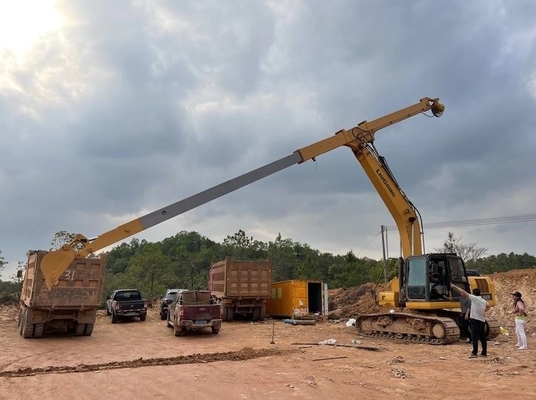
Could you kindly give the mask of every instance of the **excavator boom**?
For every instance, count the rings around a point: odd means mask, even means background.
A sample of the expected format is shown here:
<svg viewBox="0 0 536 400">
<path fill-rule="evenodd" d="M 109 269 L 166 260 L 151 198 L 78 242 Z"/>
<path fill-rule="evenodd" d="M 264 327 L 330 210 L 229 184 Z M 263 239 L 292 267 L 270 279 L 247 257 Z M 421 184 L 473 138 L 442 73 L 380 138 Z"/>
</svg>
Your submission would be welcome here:
<svg viewBox="0 0 536 400">
<path fill-rule="evenodd" d="M 437 98 L 425 97 L 415 104 L 369 122 L 365 120 L 352 129 L 337 131 L 335 135 L 302 148 L 283 158 L 177 202 L 131 221 L 102 234 L 93 240 L 89 240 L 84 236 L 79 234 L 69 243 L 45 255 L 40 266 L 49 289 L 56 284 L 63 273 L 75 259 L 82 258 L 174 217 L 275 173 L 295 164 L 299 164 L 342 146 L 350 147 L 362 165 L 394 217 L 400 230 L 416 229 L 420 235 L 418 225 L 407 224 L 412 217 L 412 207 L 391 177 L 380 171 L 381 165 L 374 165 L 374 158 L 367 149 L 367 145 L 373 143 L 377 131 L 411 117 L 430 110 L 437 118 L 443 114 L 444 107 Z M 405 251 L 420 251 L 419 242 L 414 234 L 411 240 L 405 240 Z M 388 189 L 392 191 L 401 192 L 400 196 L 392 196 Z M 387 188 L 388 194 L 382 194 Z M 401 231 L 401 237 L 407 235 Z"/>
</svg>

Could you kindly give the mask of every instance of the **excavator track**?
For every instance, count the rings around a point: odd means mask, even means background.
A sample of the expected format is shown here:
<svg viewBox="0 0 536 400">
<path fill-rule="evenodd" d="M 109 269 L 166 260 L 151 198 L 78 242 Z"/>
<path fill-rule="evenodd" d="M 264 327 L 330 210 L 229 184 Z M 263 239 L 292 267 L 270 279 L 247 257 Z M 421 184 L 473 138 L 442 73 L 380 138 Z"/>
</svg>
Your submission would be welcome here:
<svg viewBox="0 0 536 400">
<path fill-rule="evenodd" d="M 497 320 L 491 319 L 487 319 L 486 322 L 488 326 L 487 327 L 487 339 L 493 339 L 500 335 L 501 333 L 501 329 L 500 324 Z"/>
<path fill-rule="evenodd" d="M 426 315 L 414 313 L 394 312 L 396 313 L 363 314 L 357 317 L 356 322 L 356 328 L 361 335 L 369 337 L 433 344 L 439 345 L 453 343 L 459 340 L 460 332 L 456 322 L 450 318 L 445 317 L 441 317 L 431 314 Z"/>
</svg>

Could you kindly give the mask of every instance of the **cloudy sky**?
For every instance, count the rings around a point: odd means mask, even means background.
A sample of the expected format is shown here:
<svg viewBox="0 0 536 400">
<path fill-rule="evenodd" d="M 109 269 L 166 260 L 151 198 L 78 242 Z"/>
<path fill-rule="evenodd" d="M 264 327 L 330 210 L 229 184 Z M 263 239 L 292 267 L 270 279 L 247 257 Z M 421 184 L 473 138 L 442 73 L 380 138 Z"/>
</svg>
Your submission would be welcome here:
<svg viewBox="0 0 536 400">
<path fill-rule="evenodd" d="M 194 1 L 73 1 L 0 1 L 0 251 L 9 264 L 1 277 L 8 278 L 28 249 L 48 249 L 55 232 L 63 230 L 92 237 L 145 214 L 285 156 L 338 131 L 416 103 L 423 97 L 439 97 L 447 109 L 440 119 L 419 115 L 377 133 L 376 148 L 385 156 L 398 181 L 428 223 L 533 214 L 536 191 L 536 134 L 536 30 L 534 1 L 397 1 L 200 0 Z M 137 237 L 157 242 L 182 230 L 196 231 L 218 242 L 241 229 L 258 240 L 271 241 L 279 234 L 323 251 L 342 254 L 352 249 L 358 256 L 381 257 L 380 225 L 393 225 L 393 220 L 349 149 L 340 148 L 306 163 L 292 167 L 150 229 Z M 535 222 L 426 230 L 426 249 L 439 247 L 449 231 L 488 249 L 487 255 L 509 252 L 534 254 Z M 390 231 L 389 254 L 398 255 L 397 232 Z"/>
</svg>

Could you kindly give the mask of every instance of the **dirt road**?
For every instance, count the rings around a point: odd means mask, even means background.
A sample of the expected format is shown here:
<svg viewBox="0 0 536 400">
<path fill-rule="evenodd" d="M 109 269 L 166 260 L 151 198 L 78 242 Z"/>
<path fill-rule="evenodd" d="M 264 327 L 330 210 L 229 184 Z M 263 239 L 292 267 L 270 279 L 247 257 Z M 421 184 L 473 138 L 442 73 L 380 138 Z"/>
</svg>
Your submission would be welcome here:
<svg viewBox="0 0 536 400">
<path fill-rule="evenodd" d="M 153 311 L 144 322 L 125 322 L 112 325 L 108 317 L 100 314 L 92 337 L 59 336 L 37 339 L 22 339 L 17 332 L 16 312 L 14 308 L 4 308 L 0 314 L 0 399 L 126 399 L 270 399 L 346 399 L 356 396 L 369 399 L 407 398 L 418 399 L 458 399 L 475 390 L 488 399 L 536 399 L 536 338 L 529 337 L 529 351 L 516 351 L 511 336 L 501 336 L 497 342 L 489 342 L 489 358 L 469 359 L 470 345 L 461 342 L 447 346 L 390 342 L 360 338 L 353 327 L 346 327 L 344 323 L 322 322 L 314 326 L 291 326 L 280 321 L 259 323 L 240 322 L 224 323 L 219 334 L 204 333 L 175 337 Z M 334 338 L 338 344 L 352 345 L 352 340 L 361 341 L 356 345 L 376 349 L 376 351 L 348 347 L 291 345 L 295 342 L 318 342 Z M 275 344 L 271 344 L 273 327 Z"/>
</svg>

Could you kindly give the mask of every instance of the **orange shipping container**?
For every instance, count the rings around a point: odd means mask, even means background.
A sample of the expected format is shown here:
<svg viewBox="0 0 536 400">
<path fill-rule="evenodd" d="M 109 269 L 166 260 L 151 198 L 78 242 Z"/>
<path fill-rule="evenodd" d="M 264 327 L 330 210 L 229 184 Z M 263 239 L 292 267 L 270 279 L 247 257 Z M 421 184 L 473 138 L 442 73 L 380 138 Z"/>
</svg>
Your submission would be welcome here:
<svg viewBox="0 0 536 400">
<path fill-rule="evenodd" d="M 271 296 L 266 303 L 266 313 L 273 317 L 287 317 L 296 319 L 313 316 L 318 316 L 320 317 L 327 316 L 328 311 L 327 302 L 327 285 L 320 281 L 294 280 L 271 283 Z"/>
</svg>

